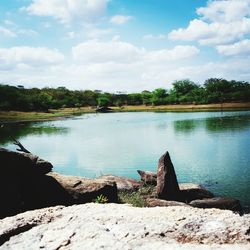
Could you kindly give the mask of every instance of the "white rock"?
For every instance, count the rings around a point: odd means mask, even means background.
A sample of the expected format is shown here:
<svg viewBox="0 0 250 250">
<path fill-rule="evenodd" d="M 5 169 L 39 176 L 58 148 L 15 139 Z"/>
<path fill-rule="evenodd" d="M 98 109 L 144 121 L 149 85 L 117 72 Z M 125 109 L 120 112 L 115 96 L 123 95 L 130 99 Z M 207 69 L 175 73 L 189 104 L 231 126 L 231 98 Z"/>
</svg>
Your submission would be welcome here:
<svg viewBox="0 0 250 250">
<path fill-rule="evenodd" d="M 56 207 L 37 210 L 23 213 L 13 217 L 6 218 L 0 221 L 0 241 L 2 241 L 2 245 L 0 249 L 13 249 L 17 250 L 28 249 L 58 249 L 62 250 L 99 249 L 168 249 L 195 250 L 220 249 L 227 250 L 229 249 L 250 250 L 250 215 L 240 216 L 229 211 L 214 209 L 200 209 L 189 207 L 172 207 L 138 208 L 132 207 L 128 205 L 110 204 L 101 204 L 89 203 L 89 204 L 70 206 L 72 207 Z"/>
</svg>

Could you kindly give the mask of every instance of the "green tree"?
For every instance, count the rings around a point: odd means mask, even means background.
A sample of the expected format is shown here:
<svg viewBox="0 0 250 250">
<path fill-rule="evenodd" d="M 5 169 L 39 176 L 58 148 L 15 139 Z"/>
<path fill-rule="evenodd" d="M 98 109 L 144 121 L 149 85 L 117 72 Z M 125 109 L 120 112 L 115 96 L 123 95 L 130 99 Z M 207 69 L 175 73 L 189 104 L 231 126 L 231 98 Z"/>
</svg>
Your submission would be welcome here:
<svg viewBox="0 0 250 250">
<path fill-rule="evenodd" d="M 141 95 L 142 101 L 144 105 L 148 105 L 152 104 L 152 100 L 153 94 L 149 91 L 145 90 L 141 92 Z"/>
<path fill-rule="evenodd" d="M 152 93 L 152 104 L 155 105 L 162 105 L 166 103 L 167 91 L 167 90 L 162 88 L 159 88 L 155 89 Z"/>
<path fill-rule="evenodd" d="M 108 107 L 110 104 L 110 99 L 104 96 L 102 96 L 98 98 L 97 101 L 99 106 L 102 107 Z"/>
<path fill-rule="evenodd" d="M 142 97 L 140 93 L 130 93 L 132 94 L 128 94 L 128 105 L 138 105 L 142 104 Z"/>
</svg>

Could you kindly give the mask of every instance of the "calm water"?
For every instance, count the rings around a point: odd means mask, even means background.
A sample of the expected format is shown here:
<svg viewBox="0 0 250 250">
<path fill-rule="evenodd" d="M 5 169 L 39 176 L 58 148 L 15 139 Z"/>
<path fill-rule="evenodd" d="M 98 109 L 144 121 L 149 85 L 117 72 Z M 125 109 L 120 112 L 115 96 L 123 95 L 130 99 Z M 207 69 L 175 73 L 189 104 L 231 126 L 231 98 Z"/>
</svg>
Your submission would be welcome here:
<svg viewBox="0 0 250 250">
<path fill-rule="evenodd" d="M 206 186 L 217 195 L 224 195 L 238 198 L 246 206 L 250 206 L 250 111 L 230 112 L 164 113 L 122 113 L 100 114 L 87 114 L 71 119 L 57 121 L 20 124 L 6 124 L 0 128 L 0 145 L 12 149 L 16 149 L 11 143 L 11 137 L 18 139 L 32 152 L 53 163 L 55 171 L 65 174 L 93 177 L 105 174 L 110 174 L 138 178 L 137 169 L 156 171 L 158 159 L 165 151 L 169 150 L 176 171 L 179 182 L 189 182 L 200 183 Z"/>
</svg>

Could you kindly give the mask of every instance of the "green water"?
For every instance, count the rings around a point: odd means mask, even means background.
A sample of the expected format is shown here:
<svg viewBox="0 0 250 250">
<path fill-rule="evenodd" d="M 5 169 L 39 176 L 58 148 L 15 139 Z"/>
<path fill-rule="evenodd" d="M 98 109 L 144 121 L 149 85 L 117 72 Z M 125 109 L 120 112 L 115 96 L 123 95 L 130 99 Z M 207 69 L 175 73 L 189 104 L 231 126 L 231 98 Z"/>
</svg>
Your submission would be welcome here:
<svg viewBox="0 0 250 250">
<path fill-rule="evenodd" d="M 16 149 L 11 143 L 12 136 L 19 140 L 32 152 L 53 163 L 55 171 L 65 174 L 93 177 L 105 174 L 110 174 L 138 178 L 137 169 L 156 171 L 158 160 L 163 153 L 168 150 L 171 156 L 179 182 L 189 182 L 200 183 L 204 185 L 217 195 L 223 195 L 238 198 L 246 206 L 250 206 L 250 111 L 241 112 L 203 112 L 181 113 L 149 113 L 145 112 L 98 114 L 87 114 L 71 119 L 47 122 L 39 122 L 20 124 L 6 124 L 0 128 L 0 145 L 10 149 Z"/>
</svg>

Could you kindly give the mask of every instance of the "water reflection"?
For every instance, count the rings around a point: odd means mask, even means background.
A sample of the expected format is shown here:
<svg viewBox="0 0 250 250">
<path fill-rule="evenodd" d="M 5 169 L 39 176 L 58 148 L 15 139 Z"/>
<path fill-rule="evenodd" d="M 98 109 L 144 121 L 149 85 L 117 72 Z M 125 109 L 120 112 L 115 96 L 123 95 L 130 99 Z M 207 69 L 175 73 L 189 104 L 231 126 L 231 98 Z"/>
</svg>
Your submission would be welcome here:
<svg viewBox="0 0 250 250">
<path fill-rule="evenodd" d="M 18 139 L 18 140 L 24 137 L 32 135 L 39 135 L 48 134 L 46 135 L 55 134 L 64 134 L 68 133 L 69 129 L 69 128 L 62 127 L 58 127 L 53 125 L 40 123 L 36 123 L 32 122 L 33 123 L 21 123 L 9 124 L 5 124 L 0 127 L 0 144 L 4 145 L 9 143 L 9 142 L 13 141 L 13 138 Z"/>
<path fill-rule="evenodd" d="M 205 124 L 207 130 L 213 132 L 226 132 L 224 131 L 234 132 L 243 130 L 249 127 L 250 127 L 250 116 L 236 116 L 234 117 L 230 116 L 226 116 L 224 117 L 210 118 L 206 119 Z"/>
<path fill-rule="evenodd" d="M 250 127 L 250 116 L 223 116 L 221 117 L 211 117 L 203 119 L 195 119 L 181 120 L 173 121 L 173 125 L 175 132 L 182 133 L 189 133 L 193 132 L 198 129 L 204 128 L 209 132 L 235 132 L 240 131 L 246 129 Z"/>
<path fill-rule="evenodd" d="M 181 121 L 176 121 L 172 122 L 174 123 L 174 128 L 176 132 L 187 133 L 189 133 L 193 131 L 198 127 L 200 126 L 200 121 L 194 120 L 179 120 Z"/>
</svg>

